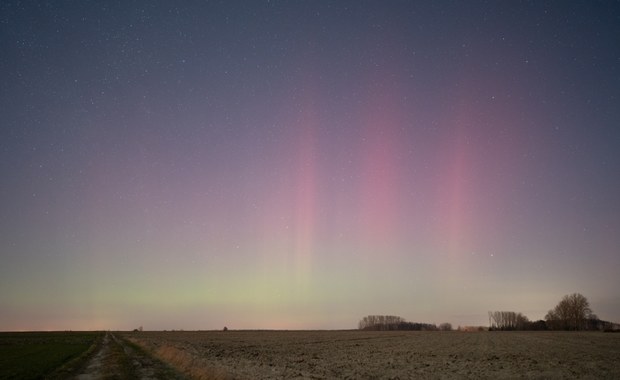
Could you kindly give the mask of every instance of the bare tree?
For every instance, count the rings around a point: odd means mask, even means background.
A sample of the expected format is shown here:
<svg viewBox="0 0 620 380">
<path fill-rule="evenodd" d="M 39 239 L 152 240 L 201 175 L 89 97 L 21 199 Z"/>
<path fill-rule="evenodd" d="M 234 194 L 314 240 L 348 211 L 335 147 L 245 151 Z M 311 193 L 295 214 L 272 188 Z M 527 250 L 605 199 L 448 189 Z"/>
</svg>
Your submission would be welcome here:
<svg viewBox="0 0 620 380">
<path fill-rule="evenodd" d="M 489 311 L 489 328 L 492 330 L 524 330 L 528 328 L 529 324 L 529 320 L 526 316 L 521 313 L 514 312 L 510 311 L 497 311 L 493 312 Z"/>
<path fill-rule="evenodd" d="M 442 331 L 452 331 L 452 326 L 451 324 L 446 322 L 447 323 L 441 323 L 439 326 L 439 330 Z"/>
<path fill-rule="evenodd" d="M 545 320 L 548 328 L 552 330 L 557 330 L 562 328 L 559 325 L 559 318 L 558 316 L 553 309 L 548 311 L 545 317 Z"/>
<path fill-rule="evenodd" d="M 380 315 L 368 315 L 360 320 L 358 324 L 358 329 L 363 330 L 385 331 L 400 330 L 427 331 L 437 331 L 437 326 L 433 324 L 408 322 L 404 319 L 398 316 Z"/>
<path fill-rule="evenodd" d="M 361 330 L 395 330 L 399 329 L 399 325 L 406 322 L 404 319 L 398 316 L 382 315 L 368 315 L 358 322 L 358 328 Z"/>
<path fill-rule="evenodd" d="M 570 295 L 565 295 L 555 308 L 549 311 L 545 317 L 548 327 L 555 330 L 584 330 L 588 328 L 588 320 L 592 319 L 593 314 L 586 297 L 578 293 L 574 293 Z"/>
</svg>

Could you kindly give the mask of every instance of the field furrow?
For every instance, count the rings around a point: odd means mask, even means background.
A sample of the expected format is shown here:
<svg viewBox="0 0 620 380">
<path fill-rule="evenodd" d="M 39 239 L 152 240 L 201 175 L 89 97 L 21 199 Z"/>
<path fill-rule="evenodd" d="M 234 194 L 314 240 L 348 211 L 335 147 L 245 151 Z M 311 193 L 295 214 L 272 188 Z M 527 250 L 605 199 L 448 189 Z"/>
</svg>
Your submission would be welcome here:
<svg viewBox="0 0 620 380">
<path fill-rule="evenodd" d="M 190 377 L 198 379 L 223 378 L 256 379 L 283 378 L 316 379 L 359 378 L 405 379 L 424 378 L 581 378 L 589 379 L 620 378 L 620 334 L 560 332 L 376 332 L 351 331 L 230 331 L 226 332 L 157 332 L 125 333 L 126 337 L 149 352 L 170 363 Z"/>
</svg>

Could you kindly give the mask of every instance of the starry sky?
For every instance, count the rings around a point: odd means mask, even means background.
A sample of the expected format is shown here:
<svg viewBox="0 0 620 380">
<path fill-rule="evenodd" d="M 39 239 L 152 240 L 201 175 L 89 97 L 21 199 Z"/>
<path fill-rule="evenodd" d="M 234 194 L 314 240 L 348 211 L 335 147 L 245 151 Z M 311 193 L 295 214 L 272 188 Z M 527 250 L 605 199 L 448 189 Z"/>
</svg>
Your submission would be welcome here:
<svg viewBox="0 0 620 380">
<path fill-rule="evenodd" d="M 216 329 L 222 328 L 299 329 L 356 328 L 358 320 L 367 314 L 392 314 L 415 322 L 488 325 L 488 310 L 514 310 L 539 320 L 568 293 L 583 293 L 600 319 L 620 322 L 620 3 L 616 1 L 231 1 L 211 2 L 127 1 L 2 1 L 0 9 L 0 330 L 115 329 Z"/>
</svg>

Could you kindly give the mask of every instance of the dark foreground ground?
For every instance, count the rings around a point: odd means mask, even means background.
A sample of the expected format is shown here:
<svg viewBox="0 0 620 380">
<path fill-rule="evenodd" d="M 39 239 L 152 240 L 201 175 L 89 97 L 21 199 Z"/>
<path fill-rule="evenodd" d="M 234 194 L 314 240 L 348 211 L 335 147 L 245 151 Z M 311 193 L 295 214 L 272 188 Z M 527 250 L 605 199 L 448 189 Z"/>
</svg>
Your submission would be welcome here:
<svg viewBox="0 0 620 380">
<path fill-rule="evenodd" d="M 0 379 L 26 379 L 61 378 L 82 365 L 96 348 L 103 336 L 103 332 L 5 332 L 0 334 Z"/>
<path fill-rule="evenodd" d="M 128 341 L 117 337 L 116 333 L 104 332 L 21 332 L 19 333 L 0 333 L 0 379 L 32 380 L 39 379 L 77 379 L 81 380 L 110 379 L 182 379 L 186 378 L 169 366 Z"/>
<path fill-rule="evenodd" d="M 0 379 L 185 379 L 344 379 L 438 379 L 464 378 L 601 379 L 620 379 L 620 334 L 589 332 L 376 332 L 350 331 L 240 331 L 212 332 L 107 332 L 0 333 Z"/>
<path fill-rule="evenodd" d="M 414 379 L 457 378 L 508 378 L 561 379 L 570 378 L 593 379 L 620 379 L 620 334 L 592 332 L 376 332 L 351 331 L 229 331 L 225 332 L 154 332 L 124 333 L 120 335 L 189 376 L 198 379 L 222 378 L 259 379 L 283 378 L 312 379 L 328 378 L 333 379 L 349 378 Z"/>
</svg>

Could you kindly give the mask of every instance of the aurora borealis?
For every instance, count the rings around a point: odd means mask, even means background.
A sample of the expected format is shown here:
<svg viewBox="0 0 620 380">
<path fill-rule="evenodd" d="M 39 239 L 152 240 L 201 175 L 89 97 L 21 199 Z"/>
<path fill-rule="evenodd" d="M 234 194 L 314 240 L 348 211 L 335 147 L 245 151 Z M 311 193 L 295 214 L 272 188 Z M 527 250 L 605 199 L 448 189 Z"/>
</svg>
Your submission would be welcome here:
<svg viewBox="0 0 620 380">
<path fill-rule="evenodd" d="M 617 2 L 290 1 L 206 2 L 124 1 L 4 2 L 0 6 L 0 330 L 129 329 L 142 325 L 145 329 L 296 328 L 355 328 L 359 319 L 367 314 L 394 314 L 416 322 L 486 325 L 488 310 L 514 310 L 538 320 L 566 294 L 579 292 L 587 296 L 595 313 L 602 319 L 620 322 L 620 6 Z"/>
</svg>

